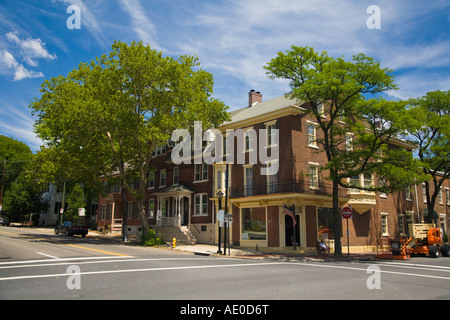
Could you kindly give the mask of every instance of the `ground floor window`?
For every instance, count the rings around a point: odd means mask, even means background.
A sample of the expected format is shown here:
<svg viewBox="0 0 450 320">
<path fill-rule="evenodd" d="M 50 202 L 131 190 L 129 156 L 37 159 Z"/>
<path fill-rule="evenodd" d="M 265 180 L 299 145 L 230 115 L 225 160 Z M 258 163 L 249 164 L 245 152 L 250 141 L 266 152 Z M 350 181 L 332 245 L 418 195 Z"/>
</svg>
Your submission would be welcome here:
<svg viewBox="0 0 450 320">
<path fill-rule="evenodd" d="M 242 233 L 242 240 L 266 240 L 267 238 L 266 221 L 266 217 L 265 208 L 247 208 L 241 209 Z"/>
<path fill-rule="evenodd" d="M 333 209 L 331 208 L 319 208 L 318 211 L 318 240 L 323 240 L 334 239 L 334 235 L 332 229 L 332 224 L 333 218 L 332 220 Z"/>
<path fill-rule="evenodd" d="M 208 194 L 196 194 L 195 197 L 194 215 L 207 215 L 208 213 Z"/>
</svg>

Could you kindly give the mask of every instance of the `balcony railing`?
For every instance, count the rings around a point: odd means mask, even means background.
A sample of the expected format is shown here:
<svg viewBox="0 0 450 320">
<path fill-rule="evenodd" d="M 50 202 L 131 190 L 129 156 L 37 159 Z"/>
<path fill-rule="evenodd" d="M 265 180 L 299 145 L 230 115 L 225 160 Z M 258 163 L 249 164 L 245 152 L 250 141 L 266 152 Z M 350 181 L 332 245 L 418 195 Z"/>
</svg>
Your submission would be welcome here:
<svg viewBox="0 0 450 320">
<path fill-rule="evenodd" d="M 319 181 L 314 184 L 310 184 L 309 180 L 302 180 L 298 181 L 284 181 L 265 183 L 257 185 L 239 187 L 230 189 L 230 198 L 238 198 L 250 196 L 255 196 L 285 193 L 301 193 L 315 195 L 332 195 L 332 184 L 329 182 Z M 346 189 L 339 189 L 339 197 L 349 197 L 348 193 Z"/>
</svg>

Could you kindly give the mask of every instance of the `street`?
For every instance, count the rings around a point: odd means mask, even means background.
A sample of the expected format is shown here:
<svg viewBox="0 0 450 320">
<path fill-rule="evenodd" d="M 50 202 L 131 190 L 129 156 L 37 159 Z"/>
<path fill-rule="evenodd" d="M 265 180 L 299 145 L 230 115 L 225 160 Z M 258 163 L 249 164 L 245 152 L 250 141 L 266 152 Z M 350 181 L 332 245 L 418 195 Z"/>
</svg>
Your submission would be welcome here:
<svg viewBox="0 0 450 320">
<path fill-rule="evenodd" d="M 301 300 L 336 299 L 340 300 L 393 299 L 450 300 L 450 258 L 433 259 L 426 257 L 402 261 L 325 261 L 243 259 L 212 256 L 199 256 L 162 248 L 149 248 L 108 242 L 103 240 L 60 235 L 42 234 L 32 229 L 24 228 L 0 227 L 0 299 L 21 299 L 46 300 L 59 299 L 104 300 L 129 299 L 197 301 L 206 300 Z M 199 312 L 203 309 L 188 310 L 191 306 L 172 312 Z"/>
</svg>

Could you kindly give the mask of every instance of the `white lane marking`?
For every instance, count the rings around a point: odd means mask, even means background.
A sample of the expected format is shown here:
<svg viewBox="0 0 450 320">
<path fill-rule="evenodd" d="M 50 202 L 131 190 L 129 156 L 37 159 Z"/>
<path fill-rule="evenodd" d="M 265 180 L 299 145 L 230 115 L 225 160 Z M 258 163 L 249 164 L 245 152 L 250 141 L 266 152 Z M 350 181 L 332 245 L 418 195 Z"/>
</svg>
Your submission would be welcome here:
<svg viewBox="0 0 450 320">
<path fill-rule="evenodd" d="M 66 265 L 81 264 L 79 265 L 96 264 L 114 263 L 121 262 L 131 262 L 154 261 L 165 261 L 188 260 L 194 260 L 198 261 L 198 258 L 133 258 L 123 259 L 127 257 L 104 257 L 105 260 L 93 261 L 82 261 L 93 258 L 87 257 L 88 258 L 68 259 L 63 259 L 68 261 L 66 262 L 61 259 L 57 260 L 41 260 L 29 261 L 32 262 L 36 262 L 45 261 L 45 263 L 33 264 L 10 265 L 6 266 L 0 266 L 0 269 L 28 268 L 35 267 Z M 214 260 L 214 258 L 205 258 L 204 260 Z"/>
<path fill-rule="evenodd" d="M 39 252 L 36 252 L 36 253 L 50 258 L 55 259 L 60 259 L 58 257 L 54 256 Z"/>
<path fill-rule="evenodd" d="M 21 264 L 34 263 L 42 263 L 58 261 L 76 261 L 80 260 L 109 259 L 128 259 L 131 257 L 122 256 L 124 257 L 118 256 L 93 256 L 89 257 L 72 257 L 68 258 L 50 259 L 30 260 L 12 261 L 4 262 L 0 262 L 0 266 L 3 265 Z"/>
<path fill-rule="evenodd" d="M 367 268 L 360 268 L 352 267 L 338 266 L 321 264 L 303 263 L 294 263 L 291 265 L 304 266 L 310 266 L 328 268 L 342 269 L 349 270 L 356 270 L 360 271 L 367 272 Z M 416 274 L 403 272 L 396 272 L 392 271 L 380 270 L 381 273 L 393 274 L 418 277 L 432 278 L 437 279 L 450 280 L 450 277 L 436 276 L 420 274 Z M 433 270 L 427 269 L 430 271 L 435 271 Z M 437 271 L 439 270 L 434 270 Z"/>
<path fill-rule="evenodd" d="M 220 265 L 185 266 L 177 267 L 168 267 L 152 268 L 134 269 L 112 270 L 106 270 L 86 272 L 82 272 L 79 274 L 80 276 L 101 274 L 126 273 L 144 272 L 157 271 L 166 271 L 179 270 L 198 269 L 221 268 L 241 267 L 260 266 L 287 264 L 282 262 L 275 262 L 273 263 L 258 263 L 242 264 Z M 66 273 L 61 274 L 54 274 L 34 275 L 20 276 L 0 278 L 0 281 L 16 280 L 27 279 L 46 278 L 59 277 L 71 276 L 73 274 Z"/>
</svg>

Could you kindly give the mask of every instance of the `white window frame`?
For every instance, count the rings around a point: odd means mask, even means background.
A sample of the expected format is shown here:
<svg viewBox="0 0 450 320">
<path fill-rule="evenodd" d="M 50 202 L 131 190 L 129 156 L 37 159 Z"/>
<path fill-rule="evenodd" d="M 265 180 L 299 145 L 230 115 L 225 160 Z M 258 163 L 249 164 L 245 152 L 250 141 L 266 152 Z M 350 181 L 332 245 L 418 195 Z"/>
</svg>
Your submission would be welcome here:
<svg viewBox="0 0 450 320">
<path fill-rule="evenodd" d="M 277 120 L 274 120 L 264 123 L 266 127 L 266 148 L 276 147 L 277 145 L 272 143 L 272 129 L 277 129 Z"/>
<path fill-rule="evenodd" d="M 307 120 L 307 143 L 308 147 L 317 149 L 318 148 L 317 143 L 317 128 L 318 124 Z M 312 133 L 311 134 L 310 129 L 312 129 Z"/>
<path fill-rule="evenodd" d="M 208 214 L 208 195 L 209 194 L 205 193 L 194 194 L 194 214 L 192 215 L 199 216 L 207 216 Z"/>
<path fill-rule="evenodd" d="M 179 185 L 179 168 L 178 166 L 173 168 L 173 185 Z"/>
<path fill-rule="evenodd" d="M 166 169 L 161 169 L 160 172 L 159 187 L 166 187 L 167 179 L 167 173 Z M 164 182 L 163 180 L 164 177 Z"/>
<path fill-rule="evenodd" d="M 308 161 L 308 165 L 309 185 L 309 189 L 316 190 L 320 189 L 319 188 L 319 163 L 309 162 Z"/>
<path fill-rule="evenodd" d="M 345 138 L 345 148 L 346 152 L 349 152 L 353 151 L 353 137 L 354 137 L 353 133 L 351 133 L 347 132 Z"/>
<path fill-rule="evenodd" d="M 148 202 L 148 214 L 147 218 L 154 218 L 155 204 L 155 199 L 149 199 Z M 153 209 L 152 207 L 151 203 L 152 205 L 153 203 Z"/>
<path fill-rule="evenodd" d="M 422 185 L 422 189 L 423 203 L 427 203 L 426 190 L 426 186 L 424 182 Z"/>
<path fill-rule="evenodd" d="M 381 212 L 381 226 L 382 236 L 389 236 L 388 218 L 389 214 L 385 212 Z"/>
<path fill-rule="evenodd" d="M 254 184 L 253 175 L 253 165 L 251 164 L 249 165 L 245 165 L 243 166 L 244 172 L 244 196 L 249 196 L 253 195 L 253 188 Z"/>
<path fill-rule="evenodd" d="M 209 181 L 208 180 L 208 165 L 205 163 L 201 163 L 203 164 L 194 164 L 194 183 L 203 182 Z M 199 177 L 197 178 L 197 173 Z"/>
</svg>

